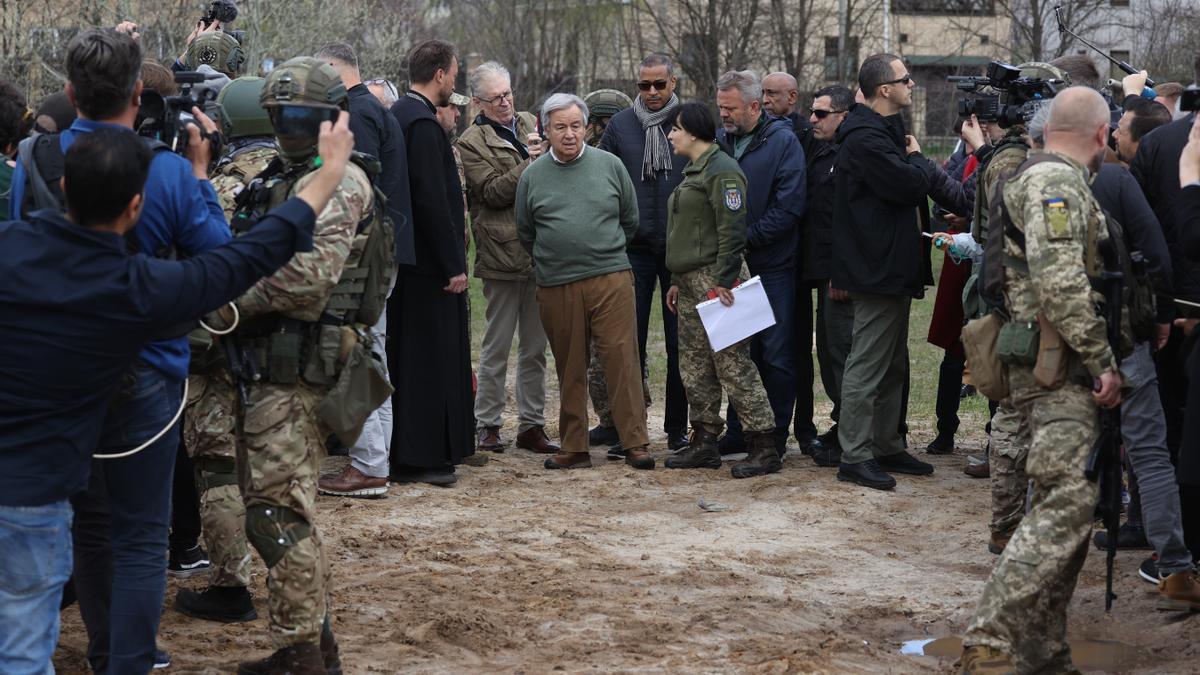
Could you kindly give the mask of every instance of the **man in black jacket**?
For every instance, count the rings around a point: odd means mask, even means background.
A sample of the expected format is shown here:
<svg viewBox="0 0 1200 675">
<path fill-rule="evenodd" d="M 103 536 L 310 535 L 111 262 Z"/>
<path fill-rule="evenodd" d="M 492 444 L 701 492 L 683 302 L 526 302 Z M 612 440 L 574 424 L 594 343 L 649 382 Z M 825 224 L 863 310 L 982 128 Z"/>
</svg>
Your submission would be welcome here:
<svg viewBox="0 0 1200 675">
<path fill-rule="evenodd" d="M 408 160 L 410 193 L 420 197 L 413 201 L 414 265 L 401 265 L 389 309 L 394 321 L 401 317 L 417 324 L 406 330 L 390 330 L 389 369 L 395 383 L 391 476 L 394 480 L 447 486 L 455 483 L 454 466 L 474 452 L 471 362 L 465 292 L 467 288 L 462 190 L 448 138 L 436 115 L 437 107 L 449 105 L 458 71 L 458 59 L 452 44 L 431 39 L 418 45 L 409 53 L 410 89 L 391 109 L 404 134 Z"/>
<path fill-rule="evenodd" d="M 833 287 L 850 293 L 854 307 L 853 341 L 843 377 L 839 440 L 842 450 L 838 479 L 877 489 L 891 489 L 896 482 L 886 471 L 923 475 L 931 474 L 933 467 L 910 456 L 898 431 L 903 415 L 903 392 L 907 363 L 906 340 L 911 299 L 923 292 L 921 273 L 922 245 L 916 209 L 925 205 L 936 166 L 921 155 L 915 137 L 905 135 L 900 112 L 911 104 L 912 79 L 900 57 L 881 53 L 865 60 L 857 78 L 866 103 L 854 106 L 836 134 L 840 146 L 835 167 L 835 209 Z"/>
</svg>

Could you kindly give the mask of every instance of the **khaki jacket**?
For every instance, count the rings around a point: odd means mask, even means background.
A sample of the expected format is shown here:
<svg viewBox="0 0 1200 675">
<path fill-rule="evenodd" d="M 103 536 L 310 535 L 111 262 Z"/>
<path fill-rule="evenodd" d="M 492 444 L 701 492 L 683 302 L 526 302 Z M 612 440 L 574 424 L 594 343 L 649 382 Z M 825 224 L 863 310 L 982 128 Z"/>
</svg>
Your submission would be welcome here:
<svg viewBox="0 0 1200 675">
<path fill-rule="evenodd" d="M 471 228 L 476 248 L 474 276 L 484 279 L 511 280 L 533 279 L 532 259 L 518 239 L 514 211 L 517 186 L 522 173 L 530 164 L 529 160 L 522 160 L 519 152 L 489 125 L 472 124 L 459 138 L 457 146 L 461 155 L 468 193 L 473 212 Z M 523 139 L 536 130 L 534 116 L 526 112 L 516 114 L 518 139 Z"/>
</svg>

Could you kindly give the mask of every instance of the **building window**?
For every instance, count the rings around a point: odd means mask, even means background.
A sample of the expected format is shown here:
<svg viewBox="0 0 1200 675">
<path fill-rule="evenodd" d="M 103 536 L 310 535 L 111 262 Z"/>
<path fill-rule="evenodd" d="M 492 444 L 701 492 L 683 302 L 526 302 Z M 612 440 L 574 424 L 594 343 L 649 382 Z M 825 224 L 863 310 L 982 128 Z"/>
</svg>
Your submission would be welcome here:
<svg viewBox="0 0 1200 675">
<path fill-rule="evenodd" d="M 995 15 L 995 0 L 893 0 L 892 11 L 896 13 L 919 14 L 967 15 Z M 1113 0 L 1118 3 L 1123 0 Z"/>
<path fill-rule="evenodd" d="M 1128 62 L 1131 55 L 1129 50 L 1110 50 L 1110 57 L 1117 61 L 1124 62 Z M 1110 78 L 1119 81 L 1125 77 L 1126 73 L 1119 68 L 1114 63 L 1110 67 Z"/>
<path fill-rule="evenodd" d="M 832 81 L 845 81 L 855 77 L 859 67 L 858 59 L 859 43 L 858 37 L 845 37 L 845 51 L 842 56 L 841 68 L 839 70 L 838 49 L 838 36 L 826 36 L 824 52 L 824 79 Z"/>
<path fill-rule="evenodd" d="M 899 36 L 899 41 L 901 44 L 905 44 L 909 42 L 909 37 L 907 33 L 900 33 Z"/>
<path fill-rule="evenodd" d="M 980 35 L 980 44 L 985 45 L 989 44 L 990 42 L 990 36 L 986 35 Z"/>
<path fill-rule="evenodd" d="M 1115 7 L 1130 7 L 1130 0 L 1110 0 L 1110 6 Z"/>
</svg>

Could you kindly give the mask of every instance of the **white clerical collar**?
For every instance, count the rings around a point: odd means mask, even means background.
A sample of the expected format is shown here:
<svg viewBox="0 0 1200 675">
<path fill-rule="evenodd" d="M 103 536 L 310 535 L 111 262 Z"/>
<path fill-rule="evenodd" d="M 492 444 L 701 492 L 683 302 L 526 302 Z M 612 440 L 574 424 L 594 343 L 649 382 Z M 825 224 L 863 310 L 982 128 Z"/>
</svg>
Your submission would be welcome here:
<svg viewBox="0 0 1200 675">
<path fill-rule="evenodd" d="M 553 161 L 560 165 L 566 165 L 577 161 L 582 155 L 588 146 L 583 142 L 579 153 L 575 157 L 565 161 L 561 160 L 555 153 L 553 148 L 550 149 L 550 154 Z"/>
</svg>

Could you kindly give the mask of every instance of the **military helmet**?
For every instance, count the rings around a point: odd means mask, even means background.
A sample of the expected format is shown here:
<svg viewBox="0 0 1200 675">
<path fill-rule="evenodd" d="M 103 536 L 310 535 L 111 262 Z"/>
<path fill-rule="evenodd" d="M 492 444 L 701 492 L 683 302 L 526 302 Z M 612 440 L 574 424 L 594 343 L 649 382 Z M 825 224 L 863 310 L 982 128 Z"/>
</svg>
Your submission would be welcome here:
<svg viewBox="0 0 1200 675">
<path fill-rule="evenodd" d="M 273 127 L 267 112 L 260 102 L 260 97 L 265 82 L 263 78 L 247 76 L 232 81 L 222 89 L 217 98 L 217 102 L 223 106 L 225 116 L 231 125 L 230 138 L 235 138 L 274 135 Z"/>
<path fill-rule="evenodd" d="M 312 57 L 300 56 L 289 60 L 274 69 L 267 77 L 260 98 L 262 106 L 269 109 L 280 106 L 299 106 L 325 108 L 348 109 L 348 94 L 339 74 L 329 63 Z"/>
<path fill-rule="evenodd" d="M 241 45 L 236 38 L 222 31 L 199 34 L 188 46 L 184 60 L 188 70 L 196 70 L 202 65 L 207 65 L 232 78 L 238 77 L 244 69 L 246 57 Z"/>
<path fill-rule="evenodd" d="M 591 117 L 610 117 L 623 110 L 632 107 L 633 103 L 630 97 L 620 91 L 613 89 L 600 89 L 587 94 L 583 99 L 590 112 Z"/>
</svg>

